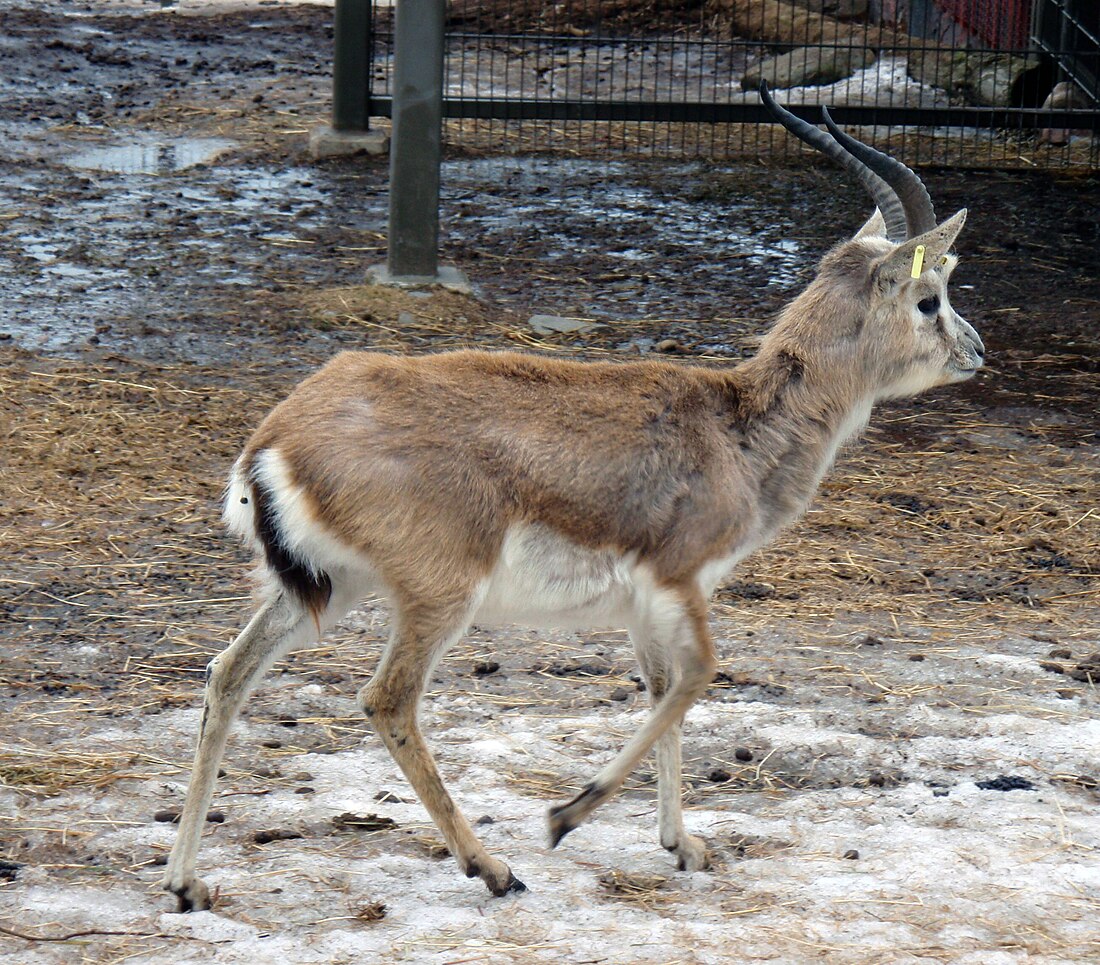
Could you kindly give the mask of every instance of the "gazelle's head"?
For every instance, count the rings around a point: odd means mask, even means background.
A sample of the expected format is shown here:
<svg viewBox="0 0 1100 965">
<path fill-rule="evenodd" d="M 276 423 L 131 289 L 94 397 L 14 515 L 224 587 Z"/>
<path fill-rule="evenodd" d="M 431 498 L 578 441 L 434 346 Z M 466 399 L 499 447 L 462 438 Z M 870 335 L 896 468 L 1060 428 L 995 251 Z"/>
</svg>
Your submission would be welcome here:
<svg viewBox="0 0 1100 965">
<path fill-rule="evenodd" d="M 851 376 L 873 386 L 874 398 L 907 397 L 937 385 L 966 380 L 982 366 L 985 348 L 976 330 L 951 307 L 946 286 L 957 260 L 950 251 L 967 218 L 965 208 L 938 225 L 928 192 L 913 170 L 837 129 L 826 108 L 821 109 L 828 133 L 801 120 L 775 103 L 762 83 L 760 94 L 766 106 L 788 130 L 841 164 L 858 179 L 873 197 L 878 210 L 853 238 L 833 249 L 822 261 L 817 278 L 806 294 L 812 318 L 799 311 L 799 338 L 852 367 Z"/>
</svg>

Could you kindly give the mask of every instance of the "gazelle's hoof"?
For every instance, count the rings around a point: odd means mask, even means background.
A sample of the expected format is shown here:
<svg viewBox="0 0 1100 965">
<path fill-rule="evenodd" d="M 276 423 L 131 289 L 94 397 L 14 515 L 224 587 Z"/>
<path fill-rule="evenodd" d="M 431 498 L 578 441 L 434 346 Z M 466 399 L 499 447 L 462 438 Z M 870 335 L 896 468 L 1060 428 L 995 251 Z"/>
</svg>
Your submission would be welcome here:
<svg viewBox="0 0 1100 965">
<path fill-rule="evenodd" d="M 508 865 L 503 862 L 484 855 L 479 859 L 470 860 L 465 865 L 464 872 L 468 878 L 480 877 L 490 892 L 496 897 L 502 897 L 510 893 L 519 893 L 527 890 L 526 885 L 515 877 Z"/>
<path fill-rule="evenodd" d="M 710 867 L 710 863 L 705 843 L 701 838 L 685 834 L 675 845 L 665 845 L 666 849 L 677 856 L 677 870 L 689 872 L 704 870 Z"/>
<path fill-rule="evenodd" d="M 578 827 L 594 810 L 610 796 L 610 792 L 594 783 L 590 783 L 575 797 L 567 803 L 551 807 L 548 814 L 549 834 L 549 846 L 554 849 L 566 834 Z"/>
<path fill-rule="evenodd" d="M 177 896 L 177 913 L 185 913 L 210 910 L 212 903 L 208 887 L 201 879 L 193 878 L 188 883 L 181 885 L 176 885 L 167 879 L 164 883 L 165 888 Z"/>
<path fill-rule="evenodd" d="M 527 887 L 524 883 L 509 872 L 509 878 L 506 884 L 500 888 L 489 888 L 495 897 L 502 897 L 510 893 L 519 893 L 527 891 Z"/>
</svg>

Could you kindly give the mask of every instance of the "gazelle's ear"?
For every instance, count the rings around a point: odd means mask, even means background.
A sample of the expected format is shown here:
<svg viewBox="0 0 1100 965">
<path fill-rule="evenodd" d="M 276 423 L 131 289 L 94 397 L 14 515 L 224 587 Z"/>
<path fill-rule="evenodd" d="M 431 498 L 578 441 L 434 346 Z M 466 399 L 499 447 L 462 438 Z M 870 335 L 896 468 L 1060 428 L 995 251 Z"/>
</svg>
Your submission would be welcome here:
<svg viewBox="0 0 1100 965">
<path fill-rule="evenodd" d="M 886 227 L 885 222 L 880 210 L 876 208 L 873 214 L 854 236 L 853 240 L 857 240 L 868 237 L 886 237 Z"/>
<path fill-rule="evenodd" d="M 881 261 L 874 270 L 874 277 L 881 284 L 889 286 L 900 284 L 908 278 L 918 277 L 926 271 L 937 267 L 953 245 L 966 220 L 967 210 L 963 209 L 936 227 L 898 246 Z"/>
</svg>

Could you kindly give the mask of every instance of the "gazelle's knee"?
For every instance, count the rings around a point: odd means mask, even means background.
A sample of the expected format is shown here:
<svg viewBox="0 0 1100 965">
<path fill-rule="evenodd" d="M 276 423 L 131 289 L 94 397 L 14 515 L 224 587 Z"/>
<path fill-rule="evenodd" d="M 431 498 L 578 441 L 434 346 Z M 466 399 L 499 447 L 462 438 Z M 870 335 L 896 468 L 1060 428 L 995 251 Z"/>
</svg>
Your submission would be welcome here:
<svg viewBox="0 0 1100 965">
<path fill-rule="evenodd" d="M 205 694 L 207 702 L 212 698 L 221 697 L 228 689 L 228 675 L 226 671 L 226 663 L 223 653 L 210 660 L 206 666 L 204 673 Z"/>
<path fill-rule="evenodd" d="M 358 691 L 357 701 L 363 713 L 376 728 L 380 729 L 384 726 L 400 723 L 406 724 L 415 718 L 417 702 L 415 696 L 411 696 L 406 693 L 396 693 L 380 686 L 372 681 Z"/>
<path fill-rule="evenodd" d="M 718 668 L 718 661 L 716 655 L 712 653 L 696 653 L 684 661 L 682 668 L 681 685 L 692 693 L 697 694 L 703 692 L 711 683 Z"/>
</svg>

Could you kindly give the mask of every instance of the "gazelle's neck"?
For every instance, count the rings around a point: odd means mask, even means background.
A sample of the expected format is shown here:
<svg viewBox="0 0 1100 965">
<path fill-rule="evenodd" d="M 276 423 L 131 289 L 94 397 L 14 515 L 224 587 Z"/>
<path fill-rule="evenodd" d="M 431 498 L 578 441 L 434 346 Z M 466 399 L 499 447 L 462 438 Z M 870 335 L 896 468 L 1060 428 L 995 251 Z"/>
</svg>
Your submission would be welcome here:
<svg viewBox="0 0 1100 965">
<path fill-rule="evenodd" d="M 768 507 L 765 528 L 772 531 L 802 514 L 842 445 L 864 430 L 871 412 L 874 394 L 852 372 L 835 365 L 826 365 L 818 356 L 797 354 L 778 342 L 764 343 L 759 354 L 730 372 L 728 397 L 733 408 L 729 425 L 736 437 L 748 472 L 755 478 L 761 506 Z"/>
</svg>

